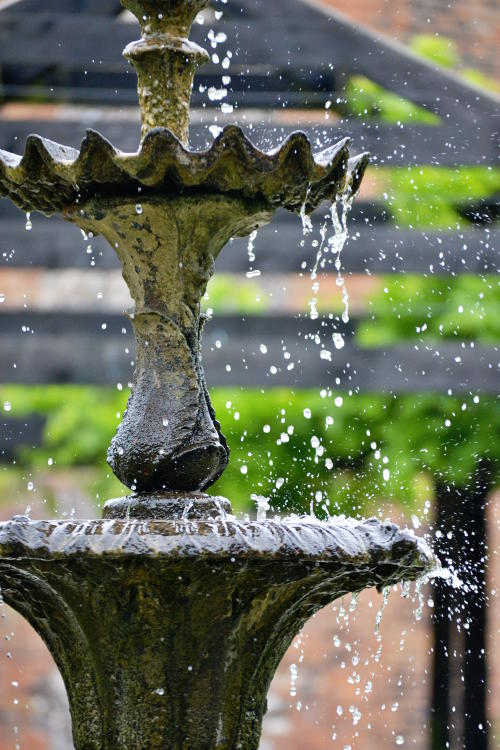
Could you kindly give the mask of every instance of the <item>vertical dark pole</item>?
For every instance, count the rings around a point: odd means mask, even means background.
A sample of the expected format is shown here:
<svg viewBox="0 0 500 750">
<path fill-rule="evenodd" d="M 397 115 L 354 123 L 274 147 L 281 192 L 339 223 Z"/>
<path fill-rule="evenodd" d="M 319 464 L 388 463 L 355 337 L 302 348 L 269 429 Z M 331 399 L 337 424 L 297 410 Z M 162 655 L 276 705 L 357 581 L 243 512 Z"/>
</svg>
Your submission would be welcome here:
<svg viewBox="0 0 500 750">
<path fill-rule="evenodd" d="M 430 734 L 430 750 L 489 750 L 487 714 L 487 660 L 486 656 L 487 608 L 486 590 L 487 548 L 486 508 L 490 482 L 490 473 L 486 465 L 481 465 L 476 474 L 474 486 L 465 488 L 438 485 L 436 493 L 436 530 L 441 532 L 435 549 L 444 565 L 452 567 L 464 583 L 456 592 L 447 582 L 438 581 L 434 593 L 435 606 L 433 620 L 434 642 Z M 463 675 L 462 704 L 452 717 L 450 696 L 453 671 L 460 668 Z M 452 654 L 452 628 L 456 628 L 456 618 L 460 619 L 461 658 L 454 660 Z M 451 724 L 460 719 L 460 714 L 463 718 L 463 731 L 450 731 Z"/>
<path fill-rule="evenodd" d="M 435 604 L 433 622 L 434 640 L 432 684 L 432 704 L 430 724 L 431 728 L 431 750 L 444 750 L 449 746 L 450 730 L 449 726 L 450 710 L 450 632 L 449 613 L 450 599 L 448 595 L 447 588 L 442 582 L 437 582 L 434 594 Z"/>
<path fill-rule="evenodd" d="M 449 585 L 444 581 L 438 580 L 435 585 L 434 595 L 433 632 L 432 694 L 431 701 L 430 734 L 431 750 L 444 750 L 449 747 L 450 735 L 450 615 L 452 607 L 452 598 Z M 438 486 L 436 493 L 436 511 L 435 528 L 441 532 L 440 542 L 445 540 L 443 545 L 439 545 L 438 553 L 444 565 L 449 565 L 448 560 L 455 559 L 447 535 L 453 522 L 452 498 L 446 487 Z"/>
<path fill-rule="evenodd" d="M 488 750 L 487 701 L 487 661 L 486 657 L 487 639 L 487 593 L 486 588 L 487 546 L 486 508 L 489 485 L 489 476 L 485 469 L 477 474 L 475 490 L 467 504 L 466 514 L 467 524 L 467 538 L 464 542 L 463 552 L 464 558 L 462 567 L 468 584 L 464 604 L 464 618 L 466 627 L 464 633 L 464 658 L 465 704 L 464 708 L 465 750 Z"/>
</svg>

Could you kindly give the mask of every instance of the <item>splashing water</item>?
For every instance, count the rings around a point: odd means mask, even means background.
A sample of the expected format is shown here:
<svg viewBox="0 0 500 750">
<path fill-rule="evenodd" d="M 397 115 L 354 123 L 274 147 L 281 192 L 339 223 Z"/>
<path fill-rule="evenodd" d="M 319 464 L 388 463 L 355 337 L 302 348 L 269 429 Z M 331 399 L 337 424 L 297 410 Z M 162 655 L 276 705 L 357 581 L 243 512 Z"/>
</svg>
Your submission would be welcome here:
<svg viewBox="0 0 500 750">
<path fill-rule="evenodd" d="M 387 604 L 390 591 L 390 586 L 386 586 L 382 592 L 383 598 L 381 606 L 376 616 L 375 630 L 375 634 L 379 637 L 379 633 L 380 625 L 382 620 L 383 614 Z"/>
<path fill-rule="evenodd" d="M 261 275 L 261 271 L 253 268 L 251 264 L 256 260 L 255 251 L 255 241 L 257 237 L 258 231 L 254 230 L 249 237 L 247 249 L 248 253 L 248 259 L 250 266 L 249 270 L 245 273 L 247 278 L 253 278 L 257 277 Z"/>
<path fill-rule="evenodd" d="M 423 587 L 426 582 L 427 578 L 426 577 L 422 577 L 415 582 L 415 591 L 416 597 L 418 601 L 418 605 L 415 611 L 415 617 L 416 621 L 421 621 L 422 617 L 424 605 Z"/>
<path fill-rule="evenodd" d="M 228 95 L 228 88 L 233 80 L 228 73 L 234 53 L 226 47 L 225 51 L 219 52 L 220 46 L 226 44 L 228 38 L 226 33 L 210 28 L 208 31 L 207 36 L 212 51 L 211 56 L 211 60 L 214 65 L 220 65 L 222 69 L 221 83 L 218 87 L 212 86 L 208 88 L 200 84 L 199 89 L 201 93 L 207 92 L 208 99 L 213 102 L 220 102 L 220 111 L 222 115 L 228 115 L 232 114 L 234 110 L 234 106 L 228 102 L 223 101 Z M 222 130 L 219 126 L 211 124 L 208 128 L 213 137 L 217 137 Z M 214 15 L 217 22 L 221 21 L 224 15 L 223 10 L 215 10 Z M 202 13 L 197 17 L 197 22 L 202 25 L 206 22 Z M 217 116 L 214 118 L 217 123 Z"/>
<path fill-rule="evenodd" d="M 290 664 L 290 697 L 296 697 L 297 691 L 296 685 L 298 677 L 298 669 L 296 664 Z"/>
<path fill-rule="evenodd" d="M 309 196 L 310 192 L 310 188 L 308 188 L 303 204 L 300 211 L 300 216 L 302 223 L 303 232 L 304 236 L 305 236 L 313 232 L 313 226 L 311 218 L 306 209 Z"/>
<path fill-rule="evenodd" d="M 331 217 L 334 233 L 332 237 L 328 239 L 329 250 L 336 255 L 335 264 L 337 272 L 337 284 L 342 290 L 342 297 L 344 305 L 344 310 L 342 314 L 342 319 L 344 323 L 349 322 L 349 296 L 344 277 L 341 272 L 341 254 L 348 238 L 348 227 L 347 220 L 349 212 L 352 206 L 353 196 L 349 193 L 344 193 L 338 202 L 332 203 L 331 210 Z M 341 210 L 339 215 L 338 204 L 340 201 Z"/>
<path fill-rule="evenodd" d="M 31 231 L 32 229 L 31 213 L 27 211 L 26 216 L 26 220 L 25 227 L 26 231 Z"/>
<path fill-rule="evenodd" d="M 330 253 L 335 256 L 334 264 L 337 272 L 337 286 L 341 288 L 344 308 L 342 315 L 342 322 L 349 323 L 349 295 L 341 269 L 341 254 L 348 237 L 348 229 L 347 218 L 353 202 L 353 196 L 347 191 L 336 201 L 332 203 L 329 214 L 320 228 L 320 241 L 315 240 L 312 244 L 317 248 L 315 262 L 311 272 L 312 288 L 313 296 L 309 303 L 310 311 L 310 318 L 314 320 L 319 317 L 317 309 L 318 300 L 317 295 L 319 291 L 318 270 L 324 267 L 326 254 Z M 311 219 L 306 213 L 307 196 L 301 210 L 302 228 L 305 237 L 313 231 Z M 340 350 L 344 345 L 344 340 L 341 334 L 335 331 L 332 335 L 334 347 Z M 332 236 L 328 237 L 328 224 L 330 220 L 333 231 Z"/>
<path fill-rule="evenodd" d="M 257 237 L 258 231 L 254 230 L 249 236 L 248 245 L 248 259 L 250 263 L 254 262 L 256 258 L 254 253 L 255 247 L 255 241 Z"/>
<path fill-rule="evenodd" d="M 267 513 L 270 509 L 270 503 L 268 498 L 264 496 L 260 495 L 252 494 L 250 499 L 256 504 L 257 512 L 257 521 L 265 521 L 267 518 Z"/>
</svg>

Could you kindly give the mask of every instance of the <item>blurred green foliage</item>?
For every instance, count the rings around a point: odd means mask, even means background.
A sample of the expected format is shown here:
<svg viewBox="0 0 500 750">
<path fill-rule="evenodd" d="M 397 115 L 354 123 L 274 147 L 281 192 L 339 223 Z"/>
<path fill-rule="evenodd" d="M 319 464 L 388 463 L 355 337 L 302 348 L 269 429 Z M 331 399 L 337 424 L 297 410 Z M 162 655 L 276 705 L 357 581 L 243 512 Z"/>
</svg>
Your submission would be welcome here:
<svg viewBox="0 0 500 750">
<path fill-rule="evenodd" d="M 500 83 L 496 80 L 486 75 L 479 70 L 467 66 L 463 62 L 456 42 L 448 37 L 428 34 L 421 34 L 413 37 L 410 41 L 410 47 L 418 54 L 443 67 L 454 70 L 466 79 L 479 86 L 487 90 L 500 91 Z"/>
<path fill-rule="evenodd" d="M 438 125 L 441 121 L 439 116 L 425 108 L 386 89 L 365 76 L 355 75 L 348 79 L 345 90 L 345 102 L 338 107 L 342 114 L 352 117 L 379 120 L 388 124 L 407 124 Z M 410 42 L 410 48 L 419 55 L 438 65 L 454 71 L 470 82 L 485 89 L 499 92 L 500 83 L 476 69 L 465 65 L 459 53 L 457 44 L 448 37 L 426 34 L 413 36 Z"/>
<path fill-rule="evenodd" d="M 208 285 L 207 292 L 202 302 L 204 312 L 215 308 L 219 314 L 227 314 L 239 312 L 253 314 L 265 314 L 269 306 L 268 296 L 264 294 L 257 280 L 237 277 L 233 274 L 222 273 L 213 276 Z M 231 248 L 227 247 L 226 252 L 231 252 Z M 299 222 L 297 222 L 297 230 L 299 234 Z"/>
<path fill-rule="evenodd" d="M 429 278 L 413 275 L 403 275 L 396 277 L 386 277 L 378 293 L 370 302 L 371 318 L 360 325 L 357 334 L 358 342 L 365 347 L 388 346 L 404 341 L 412 341 L 416 344 L 436 343 L 445 340 L 472 342 L 495 345 L 500 341 L 500 281 L 497 277 L 464 275 L 456 277 L 435 276 Z"/>
<path fill-rule="evenodd" d="M 494 483 L 500 479 L 500 398 L 471 392 L 454 396 L 452 388 L 448 395 L 424 394 L 394 398 L 383 427 L 382 440 L 387 454 L 391 453 L 404 485 L 420 470 L 429 471 L 433 477 L 465 487 L 472 481 L 479 463 L 486 461 L 492 466 Z M 370 302 L 372 317 L 361 325 L 357 334 L 358 343 L 366 347 L 389 346 L 404 342 L 420 347 L 432 345 L 439 350 L 439 344 L 446 341 L 461 342 L 467 347 L 483 344 L 496 346 L 500 340 L 500 281 L 494 276 L 425 277 L 406 275 L 386 277 L 378 293 Z"/>
<path fill-rule="evenodd" d="M 349 78 L 346 85 L 345 93 L 346 103 L 341 109 L 343 113 L 351 117 L 357 117 L 367 119 L 377 119 L 388 124 L 415 124 L 436 125 L 440 124 L 440 118 L 433 113 L 398 95 L 391 92 L 364 76 L 357 75 Z"/>
<path fill-rule="evenodd" d="M 482 456 L 497 462 L 500 457 L 500 404 L 499 399 L 469 396 L 457 397 L 431 394 L 394 397 L 377 394 L 352 395 L 336 392 L 236 389 L 215 389 L 213 401 L 231 448 L 231 460 L 228 469 L 211 491 L 228 496 L 239 511 L 254 508 L 253 494 L 270 498 L 273 509 L 282 512 L 309 512 L 311 508 L 318 514 L 345 512 L 363 514 L 376 511 L 382 498 L 392 498 L 411 510 L 421 507 L 424 498 L 430 497 L 432 483 L 425 479 L 425 472 L 464 485 L 472 479 L 478 458 Z M 87 489 L 101 500 L 128 492 L 111 474 L 104 462 L 105 451 L 117 427 L 117 415 L 124 407 L 124 394 L 108 389 L 88 387 L 50 387 L 39 389 L 9 386 L 1 389 L 0 398 L 11 401 L 14 416 L 28 415 L 36 410 L 47 416 L 43 447 L 35 449 L 24 449 L 19 456 L 20 465 L 30 466 L 31 471 L 46 470 L 50 458 L 52 471 L 69 466 L 95 465 L 100 470 Z"/>
<path fill-rule="evenodd" d="M 470 223 L 462 215 L 463 209 L 493 194 L 500 193 L 500 167 L 482 166 L 450 168 L 427 165 L 420 167 L 382 169 L 378 171 L 384 192 L 384 200 L 397 225 L 404 227 L 441 229 L 457 231 Z M 457 235 L 457 246 L 460 241 Z"/>
</svg>

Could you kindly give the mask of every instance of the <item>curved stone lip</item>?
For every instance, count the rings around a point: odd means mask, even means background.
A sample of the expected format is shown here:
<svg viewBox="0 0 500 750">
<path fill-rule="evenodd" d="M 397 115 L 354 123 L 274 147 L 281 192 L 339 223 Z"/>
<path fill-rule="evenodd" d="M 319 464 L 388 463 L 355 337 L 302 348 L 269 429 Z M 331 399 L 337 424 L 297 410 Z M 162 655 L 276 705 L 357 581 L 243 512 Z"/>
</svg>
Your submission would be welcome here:
<svg viewBox="0 0 500 750">
<path fill-rule="evenodd" d="M 340 518 L 322 522 L 290 517 L 280 521 L 274 520 L 242 522 L 232 517 L 218 520 L 190 521 L 185 519 L 153 521 L 125 520 L 33 521 L 22 515 L 0 524 L 0 561 L 29 558 L 53 559 L 84 556 L 117 558 L 132 557 L 221 559 L 230 558 L 232 562 L 251 559 L 267 561 L 333 563 L 349 567 L 372 565 L 386 565 L 407 570 L 409 578 L 416 578 L 436 568 L 438 562 L 425 542 L 411 531 L 374 519 L 360 521 Z"/>
<path fill-rule="evenodd" d="M 123 51 L 123 56 L 128 59 L 132 60 L 145 54 L 153 49 L 159 51 L 174 50 L 185 56 L 199 61 L 199 63 L 208 62 L 210 59 L 208 52 L 198 45 L 186 38 L 180 38 L 168 33 L 156 32 L 143 37 L 139 40 L 131 42 L 127 45 Z"/>
<path fill-rule="evenodd" d="M 206 151 L 190 151 L 166 128 L 155 128 L 148 132 L 136 153 L 126 153 L 114 148 L 108 140 L 94 130 L 88 130 L 79 151 L 35 135 L 28 136 L 23 157 L 0 149 L 0 196 L 7 196 L 24 211 L 35 210 L 50 216 L 55 213 L 77 214 L 79 204 L 101 197 L 118 196 L 139 202 L 149 196 L 172 196 L 189 193 L 229 194 L 252 200 L 263 201 L 273 208 L 283 207 L 297 212 L 304 208 L 309 213 L 324 200 L 333 200 L 342 193 L 354 194 L 358 189 L 369 158 L 367 153 L 349 159 L 348 139 L 344 139 L 318 153 L 314 153 L 306 135 L 301 130 L 291 134 L 279 147 L 266 153 L 256 147 L 239 127 L 230 125 L 223 130 Z"/>
</svg>

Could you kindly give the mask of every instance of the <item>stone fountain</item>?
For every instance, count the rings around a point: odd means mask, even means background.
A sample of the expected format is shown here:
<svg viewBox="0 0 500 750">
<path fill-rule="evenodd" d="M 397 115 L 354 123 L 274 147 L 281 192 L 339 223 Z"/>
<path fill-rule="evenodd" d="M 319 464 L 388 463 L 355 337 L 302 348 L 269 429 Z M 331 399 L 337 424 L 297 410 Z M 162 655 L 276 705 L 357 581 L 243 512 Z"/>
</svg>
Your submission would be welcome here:
<svg viewBox="0 0 500 750">
<path fill-rule="evenodd" d="M 188 145 L 189 103 L 195 70 L 209 55 L 188 39 L 190 26 L 209 0 L 121 0 L 140 22 L 143 36 L 123 51 L 137 71 L 143 133 L 137 153 L 121 153 L 99 134 L 89 130 L 79 152 L 34 135 L 28 138 L 23 157 L 0 151 L 0 192 L 23 210 L 61 215 L 88 233 L 101 233 L 117 252 L 135 307 L 130 316 L 137 341 L 135 381 L 124 418 L 107 454 L 111 467 L 133 494 L 106 503 L 102 521 L 35 521 L 20 516 L 0 525 L 0 586 L 4 600 L 25 616 L 47 644 L 63 676 L 70 701 L 75 750 L 257 750 L 269 683 L 292 638 L 315 611 L 344 594 L 418 578 L 434 564 L 428 549 L 412 533 L 378 521 L 289 519 L 243 523 L 231 515 L 230 501 L 202 493 L 225 471 L 229 450 L 211 405 L 200 360 L 200 342 L 204 320 L 199 307 L 218 254 L 231 237 L 247 235 L 270 220 L 276 208 L 310 212 L 323 201 L 356 194 L 367 163 L 367 155 L 350 158 L 346 139 L 315 155 L 304 133 L 295 133 L 270 154 L 259 151 L 237 126 L 227 127 L 206 151 L 192 152 Z"/>
</svg>

